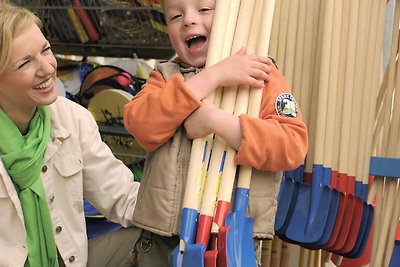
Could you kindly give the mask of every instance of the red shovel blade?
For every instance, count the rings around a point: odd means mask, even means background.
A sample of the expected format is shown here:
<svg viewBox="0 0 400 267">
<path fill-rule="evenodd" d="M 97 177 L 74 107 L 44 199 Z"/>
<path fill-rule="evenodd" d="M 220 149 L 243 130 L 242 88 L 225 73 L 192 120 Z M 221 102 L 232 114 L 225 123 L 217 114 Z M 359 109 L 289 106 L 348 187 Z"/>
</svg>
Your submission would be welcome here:
<svg viewBox="0 0 400 267">
<path fill-rule="evenodd" d="M 204 254 L 204 261 L 205 267 L 217 267 L 217 261 L 218 251 L 216 250 L 209 250 L 211 251 L 206 251 Z"/>
<path fill-rule="evenodd" d="M 336 251 L 344 246 L 349 232 L 354 211 L 354 198 L 352 195 L 346 194 L 343 199 L 342 203 L 345 208 L 338 233 L 335 241 L 330 243 L 326 245 L 326 250 L 334 252 L 335 251 Z"/>
<path fill-rule="evenodd" d="M 227 240 L 228 232 L 230 228 L 229 224 L 228 226 L 224 226 L 220 227 L 220 229 L 218 235 L 217 250 L 218 248 L 217 266 L 220 267 L 228 267 L 228 257 L 227 244 Z"/>
<path fill-rule="evenodd" d="M 321 248 L 328 250 L 337 240 L 341 227 L 342 229 L 342 224 L 345 223 L 343 219 L 346 209 L 346 198 L 344 194 L 345 193 L 339 192 L 339 203 L 337 212 L 334 225 L 329 241 L 324 245 Z"/>
<path fill-rule="evenodd" d="M 218 201 L 216 212 L 214 217 L 213 224 L 218 226 L 218 233 L 212 233 L 211 238 L 210 246 L 210 250 L 206 251 L 205 258 L 205 267 L 228 267 L 227 262 L 221 263 L 217 262 L 219 258 L 225 258 L 226 260 L 227 254 L 226 247 L 226 243 L 228 227 L 223 226 L 226 218 L 230 210 L 230 203 L 225 201 Z"/>
<path fill-rule="evenodd" d="M 340 253 L 347 253 L 351 251 L 354 246 L 356 242 L 361 222 L 363 214 L 364 206 L 362 199 L 358 198 L 355 197 L 355 205 L 353 217 L 351 221 L 351 223 L 349 233 L 346 239 L 345 245 L 336 252 Z"/>
</svg>

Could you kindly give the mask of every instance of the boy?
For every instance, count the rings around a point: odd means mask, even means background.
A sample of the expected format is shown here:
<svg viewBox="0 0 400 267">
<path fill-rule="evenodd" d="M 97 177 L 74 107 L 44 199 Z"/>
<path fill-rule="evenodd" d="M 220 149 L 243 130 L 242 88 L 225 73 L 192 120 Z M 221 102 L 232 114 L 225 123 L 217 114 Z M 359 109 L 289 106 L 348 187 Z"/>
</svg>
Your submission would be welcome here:
<svg viewBox="0 0 400 267">
<path fill-rule="evenodd" d="M 250 216 L 255 218 L 254 237 L 259 239 L 272 238 L 274 234 L 274 224 L 277 205 L 276 200 L 279 188 L 282 171 L 294 169 L 303 163 L 308 147 L 307 130 L 295 101 L 284 78 L 271 63 L 270 58 L 246 54 L 244 49 L 214 65 L 204 68 L 206 59 L 215 5 L 215 0 L 164 0 L 163 5 L 170 41 L 177 54 L 176 58 L 169 62 L 158 64 L 141 91 L 126 107 L 124 115 L 124 122 L 127 129 L 149 153 L 143 175 L 134 216 L 135 225 L 144 229 L 141 240 L 136 247 L 139 259 L 139 266 L 167 266 L 168 255 L 179 243 L 179 224 L 186 177 L 190 158 L 191 140 L 215 133 L 236 149 L 235 163 L 242 165 L 249 165 L 254 168 L 250 193 Z M 264 88 L 259 118 L 253 118 L 246 115 L 236 116 L 228 114 L 212 104 L 207 98 L 217 87 L 225 87 L 243 84 L 258 88 Z M 291 112 L 285 112 L 280 108 L 285 102 L 291 104 Z"/>
</svg>

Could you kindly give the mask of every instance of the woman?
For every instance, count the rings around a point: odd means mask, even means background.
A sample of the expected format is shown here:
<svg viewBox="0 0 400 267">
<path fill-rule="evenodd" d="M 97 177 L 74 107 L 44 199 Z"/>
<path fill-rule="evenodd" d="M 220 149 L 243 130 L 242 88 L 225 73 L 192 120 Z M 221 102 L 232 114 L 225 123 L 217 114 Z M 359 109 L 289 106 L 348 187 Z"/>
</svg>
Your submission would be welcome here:
<svg viewBox="0 0 400 267">
<path fill-rule="evenodd" d="M 88 246 L 83 209 L 83 198 L 87 199 L 103 214 L 109 219 L 126 227 L 132 226 L 132 216 L 135 206 L 139 184 L 134 181 L 132 172 L 120 161 L 115 158 L 109 148 L 101 140 L 95 120 L 87 110 L 65 98 L 59 97 L 55 84 L 57 63 L 49 43 L 41 32 L 41 22 L 36 16 L 27 10 L 0 0 L 0 200 L 0 266 L 87 266 Z M 139 233 L 135 227 L 122 234 L 118 231 L 117 245 L 110 243 L 111 237 L 102 245 L 96 244 L 101 252 L 89 251 L 89 264 L 93 253 L 93 259 L 109 266 L 121 266 L 121 262 L 129 258 L 129 251 L 133 247 Z M 115 250 L 123 254 L 122 259 L 118 255 Z M 109 244 L 111 248 L 103 248 Z M 126 246 L 122 242 L 130 244 Z"/>
</svg>

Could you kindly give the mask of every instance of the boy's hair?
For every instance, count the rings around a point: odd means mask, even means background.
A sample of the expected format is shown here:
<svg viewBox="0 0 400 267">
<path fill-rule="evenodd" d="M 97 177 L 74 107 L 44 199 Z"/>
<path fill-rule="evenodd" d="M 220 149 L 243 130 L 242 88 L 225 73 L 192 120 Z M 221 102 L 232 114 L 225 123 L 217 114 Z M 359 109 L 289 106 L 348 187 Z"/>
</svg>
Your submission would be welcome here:
<svg viewBox="0 0 400 267">
<path fill-rule="evenodd" d="M 11 3 L 7 0 L 0 0 L 0 73 L 2 73 L 8 65 L 11 55 L 12 44 L 16 36 L 29 26 L 36 24 L 40 28 L 42 28 L 42 23 L 40 19 L 30 11 L 24 8 L 15 5 Z"/>
</svg>

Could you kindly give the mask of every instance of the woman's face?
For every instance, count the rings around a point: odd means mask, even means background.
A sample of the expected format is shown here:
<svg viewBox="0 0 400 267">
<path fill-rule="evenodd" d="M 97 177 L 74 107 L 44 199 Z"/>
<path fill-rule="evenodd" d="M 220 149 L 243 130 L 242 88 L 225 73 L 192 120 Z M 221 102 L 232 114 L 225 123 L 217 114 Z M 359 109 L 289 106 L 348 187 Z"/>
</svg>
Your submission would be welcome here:
<svg viewBox="0 0 400 267">
<path fill-rule="evenodd" d="M 165 17 L 167 22 L 169 38 L 173 47 L 180 59 L 191 66 L 200 67 L 204 66 L 206 59 L 215 5 L 215 0 L 169 0 L 164 2 Z"/>
<path fill-rule="evenodd" d="M 21 33 L 17 35 L 12 44 L 11 59 L 8 66 L 0 75 L 0 107 L 8 114 L 12 114 L 20 116 L 32 116 L 36 109 L 36 106 L 48 105 L 52 103 L 56 100 L 58 93 L 55 86 L 57 62 L 51 50 L 50 45 L 36 24 L 25 28 Z"/>
</svg>

